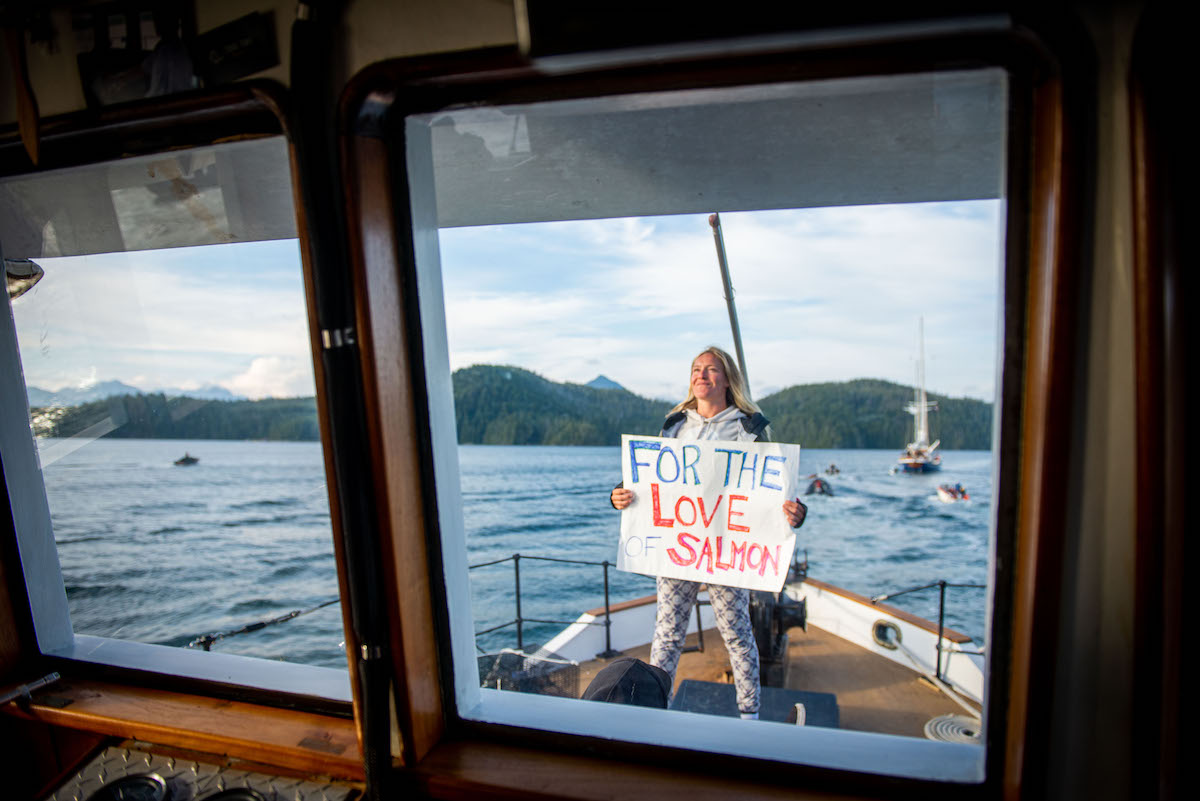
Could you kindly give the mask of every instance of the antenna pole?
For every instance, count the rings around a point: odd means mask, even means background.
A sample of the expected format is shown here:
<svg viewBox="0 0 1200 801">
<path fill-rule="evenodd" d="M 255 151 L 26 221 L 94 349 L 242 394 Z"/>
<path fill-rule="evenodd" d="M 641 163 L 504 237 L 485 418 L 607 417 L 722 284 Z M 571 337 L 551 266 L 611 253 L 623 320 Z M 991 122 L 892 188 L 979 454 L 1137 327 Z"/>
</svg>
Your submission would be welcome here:
<svg viewBox="0 0 1200 801">
<path fill-rule="evenodd" d="M 714 241 L 722 279 L 724 294 L 727 306 L 738 365 L 745 383 L 747 393 L 750 394 L 750 384 L 746 366 L 734 296 L 718 212 L 709 216 L 709 223 L 713 230 Z"/>
</svg>

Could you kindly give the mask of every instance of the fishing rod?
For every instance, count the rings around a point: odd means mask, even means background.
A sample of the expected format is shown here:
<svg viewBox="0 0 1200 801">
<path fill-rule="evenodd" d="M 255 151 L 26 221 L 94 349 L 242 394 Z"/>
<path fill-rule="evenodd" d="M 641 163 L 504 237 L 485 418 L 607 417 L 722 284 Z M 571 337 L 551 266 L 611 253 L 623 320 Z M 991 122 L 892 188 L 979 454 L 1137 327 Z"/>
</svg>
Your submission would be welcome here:
<svg viewBox="0 0 1200 801">
<path fill-rule="evenodd" d="M 714 241 L 722 279 L 724 294 L 727 306 L 738 365 L 748 394 L 752 396 L 744 354 L 734 296 L 719 217 L 719 213 L 714 213 L 709 216 L 708 221 L 713 230 Z"/>
</svg>

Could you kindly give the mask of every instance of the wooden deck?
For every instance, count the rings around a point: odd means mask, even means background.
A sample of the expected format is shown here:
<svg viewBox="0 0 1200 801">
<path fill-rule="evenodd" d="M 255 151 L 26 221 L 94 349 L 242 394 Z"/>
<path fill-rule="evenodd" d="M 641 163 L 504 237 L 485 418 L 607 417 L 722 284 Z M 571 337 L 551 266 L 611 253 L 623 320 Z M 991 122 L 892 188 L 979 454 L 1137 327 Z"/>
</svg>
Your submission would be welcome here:
<svg viewBox="0 0 1200 801">
<path fill-rule="evenodd" d="M 914 737 L 924 737 L 924 725 L 931 718 L 945 714 L 967 714 L 961 706 L 935 688 L 928 680 L 885 658 L 851 644 L 814 626 L 810 626 L 807 633 L 797 628 L 789 632 L 789 666 L 787 686 L 792 689 L 832 693 L 838 698 L 841 728 Z M 676 678 L 676 688 L 683 679 L 732 682 L 728 659 L 719 631 L 711 629 L 704 632 L 705 651 L 682 654 Z M 606 662 L 601 659 L 580 664 L 580 689 L 584 690 Z M 623 653 L 649 662 L 649 643 Z M 695 645 L 697 638 L 694 632 L 687 637 L 687 645 Z"/>
</svg>

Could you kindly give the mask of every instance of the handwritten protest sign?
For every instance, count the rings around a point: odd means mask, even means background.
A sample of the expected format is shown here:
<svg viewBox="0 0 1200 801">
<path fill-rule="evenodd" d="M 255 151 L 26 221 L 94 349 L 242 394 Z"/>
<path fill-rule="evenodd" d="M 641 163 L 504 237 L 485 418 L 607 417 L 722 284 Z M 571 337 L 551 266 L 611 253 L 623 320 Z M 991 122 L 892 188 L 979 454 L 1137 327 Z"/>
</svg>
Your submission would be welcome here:
<svg viewBox="0 0 1200 801">
<path fill-rule="evenodd" d="M 796 538 L 781 508 L 784 501 L 797 498 L 799 445 L 709 440 L 698 441 L 622 435 L 622 471 L 624 487 L 634 491 L 634 501 L 622 512 L 618 570 L 776 592 L 783 586 Z"/>
</svg>

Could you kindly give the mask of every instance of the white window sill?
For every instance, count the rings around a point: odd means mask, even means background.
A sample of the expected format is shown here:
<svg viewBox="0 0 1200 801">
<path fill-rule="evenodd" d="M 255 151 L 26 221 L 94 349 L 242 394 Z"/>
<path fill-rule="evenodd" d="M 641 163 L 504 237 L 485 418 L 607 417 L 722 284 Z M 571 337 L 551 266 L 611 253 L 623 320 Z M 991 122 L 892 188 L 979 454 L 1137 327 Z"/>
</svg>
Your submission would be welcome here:
<svg viewBox="0 0 1200 801">
<path fill-rule="evenodd" d="M 478 703 L 461 714 L 470 720 L 644 744 L 735 755 L 831 769 L 943 782 L 980 783 L 984 778 L 984 747 L 872 733 L 731 718 L 501 691 L 481 688 Z"/>
<path fill-rule="evenodd" d="M 85 635 L 75 635 L 70 645 L 51 651 L 46 655 L 106 666 L 140 670 L 223 684 L 349 703 L 352 697 L 348 671 L 221 653 L 156 645 Z"/>
</svg>

